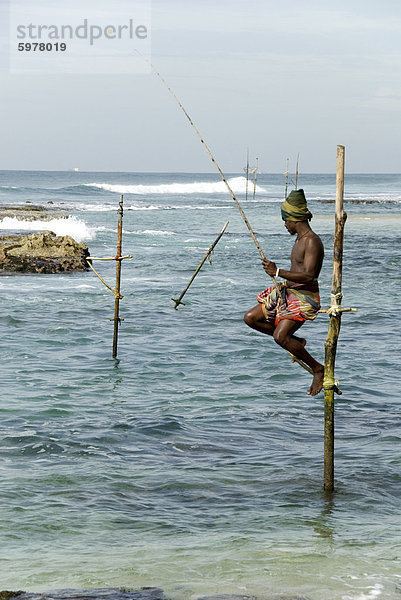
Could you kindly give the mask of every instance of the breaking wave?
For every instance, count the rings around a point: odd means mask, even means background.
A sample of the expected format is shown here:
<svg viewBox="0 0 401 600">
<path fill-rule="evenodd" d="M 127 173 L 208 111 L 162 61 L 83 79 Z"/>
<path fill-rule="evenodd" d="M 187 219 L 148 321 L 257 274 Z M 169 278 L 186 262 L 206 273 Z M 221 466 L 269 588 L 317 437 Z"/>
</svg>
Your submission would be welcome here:
<svg viewBox="0 0 401 600">
<path fill-rule="evenodd" d="M 25 220 L 20 220 L 14 217 L 6 217 L 0 221 L 0 230 L 7 231 L 24 231 L 28 232 L 47 231 L 51 231 L 60 236 L 69 235 L 79 242 L 84 241 L 91 240 L 96 236 L 96 232 L 99 228 L 90 227 L 83 221 L 73 216 L 66 218 L 48 220 L 50 221 L 36 220 L 31 221 Z"/>
<path fill-rule="evenodd" d="M 135 194 L 139 195 L 152 194 L 178 194 L 182 195 L 189 194 L 218 194 L 227 193 L 227 187 L 223 181 L 207 182 L 198 181 L 191 183 L 174 183 L 155 185 L 145 185 L 141 184 L 135 185 L 96 183 L 84 184 L 89 187 L 93 187 L 104 190 L 121 194 Z M 240 176 L 229 179 L 228 182 L 234 193 L 245 193 L 246 189 L 246 177 Z M 266 191 L 263 187 L 256 185 L 256 192 L 262 193 Z M 249 194 L 253 193 L 253 184 L 250 180 L 248 192 Z"/>
</svg>

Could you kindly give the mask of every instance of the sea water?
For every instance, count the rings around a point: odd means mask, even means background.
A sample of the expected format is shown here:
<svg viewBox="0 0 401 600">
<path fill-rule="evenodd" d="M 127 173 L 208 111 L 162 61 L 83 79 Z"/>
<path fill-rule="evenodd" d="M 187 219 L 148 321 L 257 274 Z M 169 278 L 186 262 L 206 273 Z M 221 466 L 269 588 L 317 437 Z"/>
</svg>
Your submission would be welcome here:
<svg viewBox="0 0 401 600">
<path fill-rule="evenodd" d="M 216 174 L 36 172 L 4 172 L 0 173 L 0 201 L 2 205 L 34 203 L 65 210 L 70 217 L 43 223 L 3 219 L 0 232 L 51 230 L 87 243 L 93 257 L 115 257 L 118 199 L 124 194 L 123 253 L 134 257 L 123 261 L 118 359 L 112 359 L 114 296 L 91 272 L 55 275 L 1 274 L 0 314 L 2 391 L 0 409 L 0 588 L 42 591 L 59 588 L 160 586 L 172 599 L 191 599 L 207 594 L 241 594 L 268 598 L 274 594 L 300 594 L 312 600 L 399 599 L 401 588 L 401 449 L 399 296 L 400 276 L 401 175 L 346 175 L 345 187 L 346 211 L 343 283 L 343 305 L 358 308 L 358 313 L 344 313 L 335 370 L 343 395 L 336 397 L 335 494 L 323 493 L 323 395 L 307 396 L 311 378 L 273 340 L 246 327 L 242 314 L 256 304 L 256 294 L 270 283 L 261 266 L 259 254 L 228 192 Z M 241 173 L 228 176 L 267 257 L 287 269 L 293 241 L 279 217 L 286 182 L 281 175 L 261 175 L 247 187 Z M 320 279 L 322 306 L 330 304 L 334 221 L 335 175 L 302 175 L 298 184 L 305 189 L 313 217 L 312 226 L 325 243 L 326 256 Z M 322 362 L 329 317 L 322 315 L 302 328 L 311 353 Z M 171 298 L 178 297 L 227 219 L 230 225 L 214 251 L 212 263 L 206 262 L 177 311 Z M 109 285 L 114 286 L 115 262 L 99 262 L 95 265 Z"/>
</svg>

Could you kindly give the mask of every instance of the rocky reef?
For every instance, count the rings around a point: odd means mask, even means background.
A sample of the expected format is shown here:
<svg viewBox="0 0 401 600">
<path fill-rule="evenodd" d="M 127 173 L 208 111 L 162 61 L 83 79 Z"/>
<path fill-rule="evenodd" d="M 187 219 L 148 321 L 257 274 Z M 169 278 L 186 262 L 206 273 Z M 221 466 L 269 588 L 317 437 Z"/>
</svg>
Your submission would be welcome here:
<svg viewBox="0 0 401 600">
<path fill-rule="evenodd" d="M 48 206 L 35 205 L 28 202 L 23 205 L 8 205 L 0 206 L 0 220 L 7 218 L 14 218 L 20 221 L 34 221 L 38 220 L 45 221 L 49 221 L 53 219 L 68 218 L 68 214 L 64 211 L 56 210 L 49 202 Z"/>
<path fill-rule="evenodd" d="M 86 258 L 90 254 L 86 244 L 76 242 L 71 236 L 58 236 L 50 231 L 28 234 L 19 230 L 19 222 L 43 221 L 43 230 L 47 229 L 45 223 L 57 219 L 68 219 L 68 214 L 51 206 L 43 206 L 26 203 L 25 205 L 5 206 L 0 206 L 0 221 L 7 219 L 14 219 L 11 234 L 0 236 L 0 272 L 39 273 L 48 274 L 75 271 L 85 271 L 89 269 Z"/>
<path fill-rule="evenodd" d="M 9 600 L 13 599 L 22 600 L 168 600 L 168 598 L 162 590 L 158 588 L 150 587 L 137 590 L 128 590 L 124 588 L 116 589 L 110 588 L 105 588 L 85 590 L 74 590 L 70 589 L 62 590 L 45 594 L 6 591 L 0 592 L 0 600 Z M 197 600 L 258 600 L 253 596 L 236 595 L 226 594 L 210 596 L 200 598 Z M 268 595 L 263 597 L 263 600 L 307 600 L 306 598 L 296 595 Z"/>
<path fill-rule="evenodd" d="M 86 258 L 90 254 L 86 244 L 77 242 L 69 236 L 57 236 L 51 231 L 28 235 L 10 235 L 0 236 L 0 270 L 10 272 L 42 273 L 46 274 L 76 271 L 84 271 L 88 270 Z"/>
<path fill-rule="evenodd" d="M 0 592 L 0 600 L 10 600 L 14 599 L 23 600 L 168 600 L 161 589 L 155 588 L 143 588 L 139 590 L 113 589 L 100 588 L 100 589 L 79 590 L 67 589 L 49 593 L 29 593 L 21 591 L 14 592 L 8 591 L 4 591 Z"/>
</svg>

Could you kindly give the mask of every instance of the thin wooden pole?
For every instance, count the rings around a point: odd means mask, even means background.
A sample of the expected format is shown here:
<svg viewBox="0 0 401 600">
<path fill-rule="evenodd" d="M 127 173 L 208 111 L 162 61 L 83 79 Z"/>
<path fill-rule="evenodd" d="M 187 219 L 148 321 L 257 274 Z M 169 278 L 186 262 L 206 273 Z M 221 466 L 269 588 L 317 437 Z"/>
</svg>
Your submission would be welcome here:
<svg viewBox="0 0 401 600">
<path fill-rule="evenodd" d="M 342 273 L 343 251 L 344 228 L 347 216 L 343 209 L 344 183 L 345 147 L 338 144 L 337 149 L 336 201 L 335 208 L 335 228 L 332 285 L 331 302 L 331 309 L 328 333 L 325 345 L 324 411 L 324 490 L 331 492 L 334 490 L 334 394 L 337 389 L 337 385 L 334 378 L 337 343 L 340 331 L 342 311 L 340 307 L 342 296 L 341 288 L 342 284 Z"/>
<path fill-rule="evenodd" d="M 253 196 L 253 200 L 255 200 L 256 192 L 256 186 L 258 170 L 258 157 L 256 157 L 256 165 L 254 171 L 254 179 Z"/>
<path fill-rule="evenodd" d="M 175 310 L 180 304 L 184 305 L 185 304 L 181 301 L 184 296 L 195 278 L 199 272 L 207 258 L 209 257 L 214 248 L 217 244 L 224 233 L 228 225 L 229 221 L 227 221 L 216 239 L 210 247 L 199 265 L 191 278 L 188 284 L 181 294 L 178 299 L 171 298 L 175 303 Z"/>
<path fill-rule="evenodd" d="M 113 358 L 117 358 L 118 329 L 120 321 L 119 314 L 120 291 L 121 275 L 122 240 L 122 230 L 123 208 L 123 195 L 121 195 L 119 205 L 118 216 L 119 214 L 117 233 L 117 251 L 115 259 L 116 261 L 116 276 L 115 297 L 114 320 L 113 351 Z"/>
<path fill-rule="evenodd" d="M 246 202 L 248 199 L 248 195 L 249 177 L 249 149 L 247 149 L 247 153 L 246 170 L 245 168 L 246 174 L 246 198 L 245 196 Z"/>
<path fill-rule="evenodd" d="M 286 200 L 288 191 L 289 175 L 289 158 L 287 158 L 286 161 L 286 179 L 285 192 L 285 196 L 284 200 Z"/>
</svg>

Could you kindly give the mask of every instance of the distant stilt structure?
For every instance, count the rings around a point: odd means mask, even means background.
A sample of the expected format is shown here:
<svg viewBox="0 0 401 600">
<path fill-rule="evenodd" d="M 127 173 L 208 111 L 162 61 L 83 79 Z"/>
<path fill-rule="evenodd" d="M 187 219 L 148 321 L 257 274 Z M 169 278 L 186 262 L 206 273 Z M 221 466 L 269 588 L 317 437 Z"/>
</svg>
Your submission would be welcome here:
<svg viewBox="0 0 401 600">
<path fill-rule="evenodd" d="M 253 191 L 253 200 L 255 200 L 256 192 L 256 186 L 258 171 L 258 157 L 256 157 L 256 165 L 252 172 L 253 172 L 254 178 L 253 184 L 254 182 Z"/>
<path fill-rule="evenodd" d="M 246 175 L 246 193 L 245 198 L 247 202 L 248 197 L 249 179 L 249 149 L 247 149 L 247 155 L 245 171 Z"/>
<path fill-rule="evenodd" d="M 299 159 L 300 153 L 298 153 L 297 158 L 296 166 L 295 181 L 295 190 L 299 189 L 298 188 L 298 184 L 299 166 Z"/>
<path fill-rule="evenodd" d="M 120 196 L 118 215 L 119 215 L 117 230 L 117 251 L 115 257 L 103 258 L 87 257 L 88 265 L 100 280 L 109 290 L 113 292 L 115 297 L 114 318 L 109 320 L 114 322 L 113 347 L 112 357 L 117 358 L 118 332 L 119 323 L 124 320 L 119 317 L 119 302 L 124 297 L 120 295 L 121 281 L 121 260 L 132 258 L 131 255 L 122 256 L 122 231 L 123 209 L 123 195 Z M 96 260 L 99 261 L 116 261 L 116 278 L 115 289 L 106 283 L 106 282 L 93 267 L 92 262 Z"/>
<path fill-rule="evenodd" d="M 287 158 L 286 161 L 286 174 L 285 172 L 286 177 L 285 194 L 285 195 L 284 199 L 286 200 L 288 193 L 289 175 L 289 158 Z"/>
</svg>

